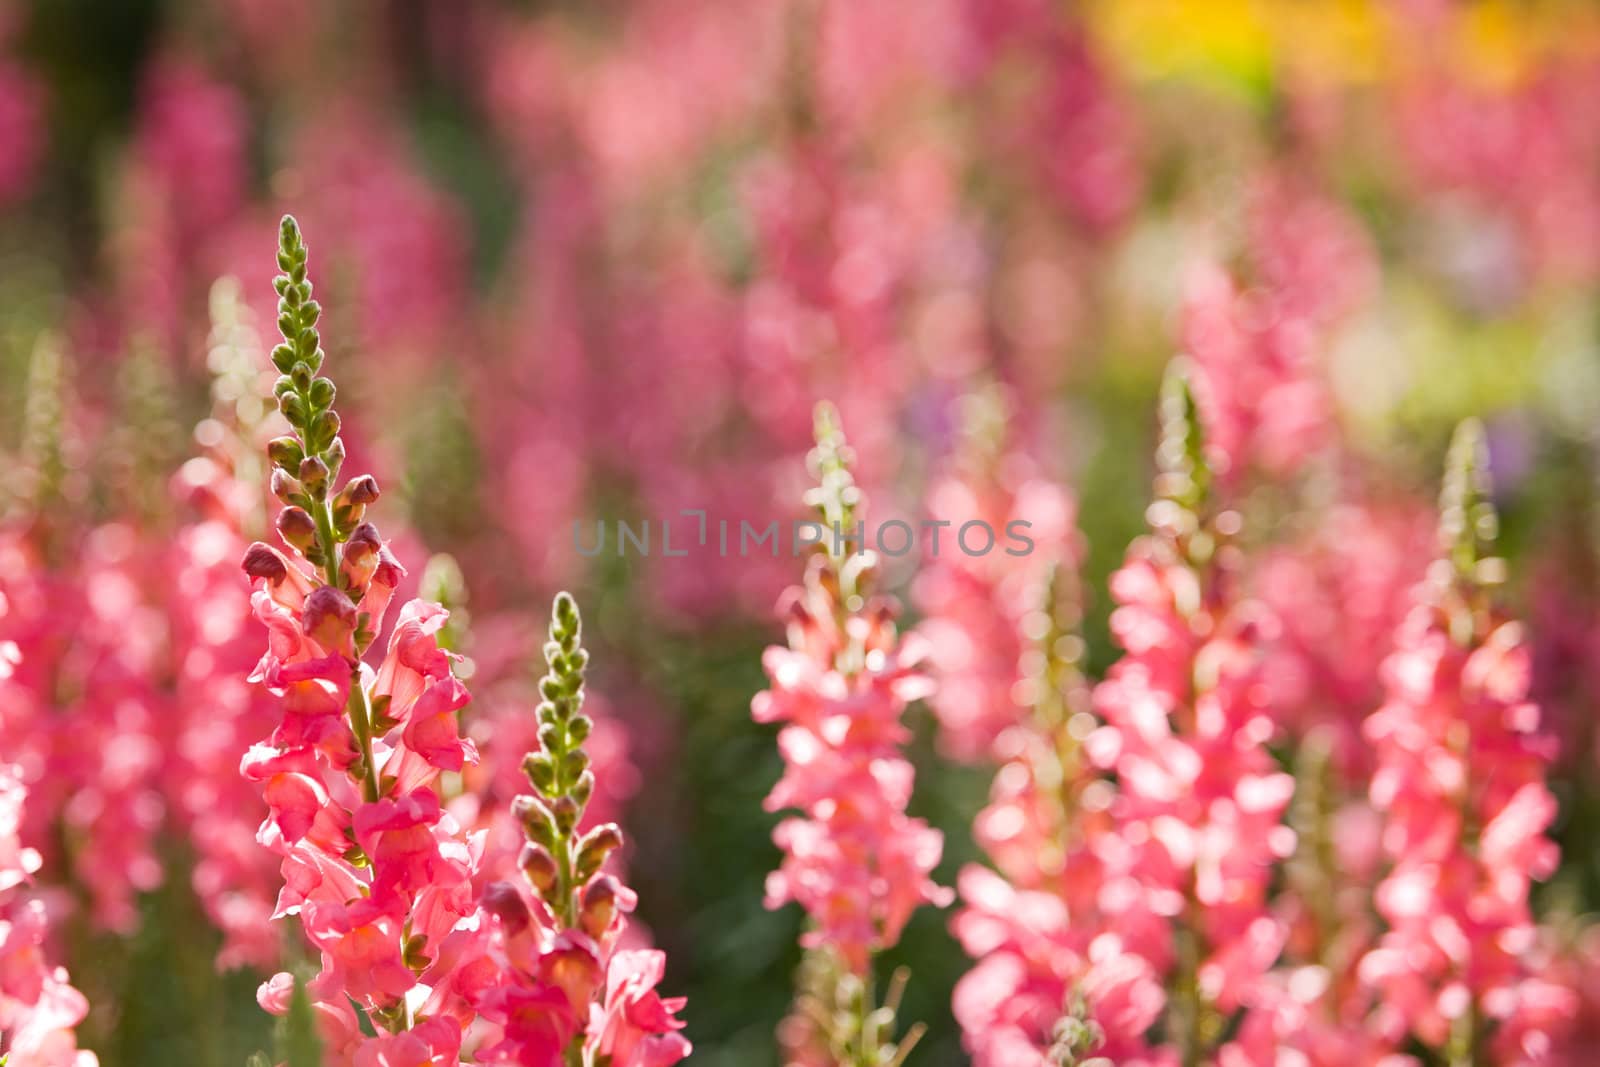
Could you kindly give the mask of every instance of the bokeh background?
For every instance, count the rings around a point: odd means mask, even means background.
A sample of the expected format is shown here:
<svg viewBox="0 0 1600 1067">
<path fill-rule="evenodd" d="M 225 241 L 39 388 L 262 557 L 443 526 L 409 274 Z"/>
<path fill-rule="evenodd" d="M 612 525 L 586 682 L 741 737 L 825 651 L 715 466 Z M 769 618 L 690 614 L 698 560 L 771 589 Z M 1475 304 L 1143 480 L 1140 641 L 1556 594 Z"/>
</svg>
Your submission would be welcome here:
<svg viewBox="0 0 1600 1067">
<path fill-rule="evenodd" d="M 1328 507 L 1348 496 L 1429 506 L 1450 425 L 1468 413 L 1487 419 L 1515 603 L 1540 640 L 1539 688 L 1561 729 L 1562 870 L 1540 897 L 1546 912 L 1579 915 L 1600 904 L 1593 703 L 1600 638 L 1595 500 L 1600 377 L 1600 12 L 1592 3 L 1165 0 L 1071 4 L 1042 0 L 0 0 L 0 451 L 7 522 L 51 530 L 59 543 L 128 515 L 157 536 L 182 521 L 167 481 L 196 447 L 190 429 L 213 408 L 213 282 L 232 275 L 257 326 L 270 332 L 275 222 L 291 209 L 305 226 L 351 450 L 387 487 L 385 533 L 460 562 L 450 598 L 469 615 L 486 745 L 535 675 L 537 629 L 552 591 L 569 586 L 586 606 L 598 699 L 615 725 L 612 787 L 630 835 L 640 917 L 671 956 L 666 989 L 687 994 L 694 1062 L 712 1067 L 776 1064 L 771 1029 L 788 1004 L 799 913 L 762 909 L 762 880 L 778 860 L 761 800 L 781 770 L 771 732 L 748 719 L 778 590 L 799 575 L 796 560 L 578 556 L 571 522 L 674 519 L 682 508 L 761 523 L 799 517 L 813 402 L 839 405 L 876 515 L 920 516 L 929 484 L 984 442 L 1015 452 L 1076 492 L 1084 537 L 1088 669 L 1097 677 L 1112 659 L 1104 580 L 1144 521 L 1161 369 L 1179 351 L 1236 385 L 1218 432 L 1249 426 L 1266 444 L 1231 473 L 1253 537 L 1272 545 L 1327 535 L 1351 574 L 1408 565 L 1345 536 Z M 135 914 L 106 924 L 84 898 L 67 927 L 67 965 L 95 1006 L 79 1035 L 110 1066 L 237 1063 L 271 1042 L 250 967 L 215 974 L 217 939 L 193 892 L 194 849 L 160 777 L 135 785 L 162 874 L 136 879 Z M 939 912 L 923 910 L 894 956 L 915 971 L 903 1016 L 931 1024 L 918 1064 L 963 1063 L 948 996 L 967 964 Z M 969 829 L 992 770 L 949 758 L 917 711 L 918 812 L 946 831 L 942 881 L 978 855 Z M 1325 619 L 1329 644 L 1373 636 L 1370 617 Z M 904 560 L 889 575 L 909 595 L 914 565 Z M 158 716 L 144 732 L 158 746 L 170 737 Z"/>
</svg>

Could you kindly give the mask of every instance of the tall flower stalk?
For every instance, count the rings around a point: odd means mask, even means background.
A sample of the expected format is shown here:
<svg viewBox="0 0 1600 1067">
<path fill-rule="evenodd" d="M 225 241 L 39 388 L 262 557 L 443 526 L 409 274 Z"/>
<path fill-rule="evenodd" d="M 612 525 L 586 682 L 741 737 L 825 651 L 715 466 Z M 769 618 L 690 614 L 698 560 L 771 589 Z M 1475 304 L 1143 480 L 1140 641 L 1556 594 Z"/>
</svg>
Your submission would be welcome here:
<svg viewBox="0 0 1600 1067">
<path fill-rule="evenodd" d="M 333 383 L 320 374 L 325 358 L 317 328 L 321 312 L 307 275 L 307 249 L 294 218 L 285 216 L 279 233 L 278 325 L 284 339 L 271 353 L 280 374 L 273 391 L 291 432 L 268 443 L 272 491 L 284 504 L 275 521 L 288 553 L 259 542 L 249 546 L 242 566 L 253 581 L 252 609 L 268 632 L 268 647 L 251 677 L 278 699 L 279 720 L 270 738 L 247 752 L 241 771 L 259 786 L 270 812 L 257 838 L 282 857 L 284 883 L 274 916 L 298 914 L 307 938 L 321 956 L 321 972 L 308 985 L 333 1061 L 350 1063 L 367 1046 L 394 1047 L 398 1038 L 442 1061 L 454 1062 L 464 1030 L 457 1017 L 443 1010 L 424 1015 L 419 975 L 435 966 L 445 937 L 476 912 L 472 882 L 476 845 L 440 807 L 438 776 L 476 758 L 473 747 L 458 737 L 456 712 L 470 700 L 435 637 L 447 614 L 437 605 L 414 600 L 403 607 L 376 671 L 362 660 L 378 633 L 403 570 L 364 513 L 379 497 L 376 481 L 365 474 L 338 484 L 344 457 Z M 286 1011 L 292 982 L 281 974 L 262 987 L 260 999 L 269 1010 Z"/>
<path fill-rule="evenodd" d="M 583 745 L 594 725 L 582 711 L 588 654 L 581 644 L 581 620 L 574 598 L 563 592 L 555 600 L 545 653 L 548 671 L 539 686 L 543 699 L 538 708 L 540 750 L 528 753 L 523 765 L 532 789 L 512 804 L 527 837 L 519 861 L 524 883 L 494 882 L 482 897 L 488 920 L 455 936 L 446 953 L 479 954 L 500 964 L 498 976 L 488 990 L 474 989 L 466 997 L 502 1039 L 479 1054 L 488 1062 L 563 1064 L 567 1067 L 669 1067 L 691 1053 L 676 1013 L 684 1007 L 683 998 L 662 998 L 655 989 L 665 973 L 666 957 L 660 950 L 622 947 L 622 939 L 637 896 L 604 866 L 624 840 L 615 823 L 603 823 L 581 833 L 578 828 L 596 785 Z"/>
<path fill-rule="evenodd" d="M 1555 747 L 1529 694 L 1531 660 L 1524 628 L 1501 612 L 1492 593 L 1504 576 L 1504 562 L 1493 554 L 1499 521 L 1489 495 L 1486 448 L 1481 425 L 1468 419 L 1454 434 L 1441 500 L 1439 553 L 1383 667 L 1387 702 L 1367 720 L 1364 733 L 1377 755 L 1370 796 L 1385 821 L 1380 845 L 1393 867 L 1376 891 L 1376 906 L 1389 930 L 1360 963 L 1360 978 L 1382 996 L 1378 1023 L 1396 1042 L 1410 1038 L 1433 1050 L 1452 1067 L 1540 1062 L 1577 1009 L 1576 994 L 1543 976 L 1538 954 L 1541 940 L 1530 909 L 1531 882 L 1551 875 L 1559 860 L 1557 845 L 1545 835 L 1556 814 L 1556 801 L 1545 783 Z"/>
<path fill-rule="evenodd" d="M 1126 652 L 1094 693 L 1094 707 L 1105 723 L 1085 743 L 1091 760 L 1116 778 L 1116 794 L 1109 807 L 1117 845 L 1099 850 L 1117 861 L 1099 895 L 1103 923 L 1117 935 L 1122 951 L 1149 967 L 1168 989 L 1159 1045 L 1151 1054 L 1131 1048 L 1112 1056 L 1118 1062 L 1168 1062 L 1169 1055 L 1186 1067 L 1237 1057 L 1229 1036 L 1239 1016 L 1248 1014 L 1283 942 L 1282 926 L 1266 907 L 1275 864 L 1293 850 L 1294 834 L 1281 822 L 1295 784 L 1265 748 L 1274 731 L 1260 682 L 1255 615 L 1235 587 L 1235 551 L 1228 542 L 1239 530 L 1238 515 L 1213 506 L 1197 410 L 1181 363 L 1165 382 L 1155 499 L 1146 513 L 1150 532 L 1130 545 L 1124 566 L 1111 579 L 1113 635 Z M 1111 1044 L 1140 1041 L 1141 1034 L 1108 1032 Z"/>
<path fill-rule="evenodd" d="M 757 722 L 784 724 L 777 740 L 787 768 L 765 801 L 769 810 L 796 808 L 802 813 L 779 823 L 773 837 L 786 856 L 766 884 L 769 908 L 794 900 L 804 908 L 811 923 L 801 942 L 809 953 L 796 1013 L 782 1029 L 789 1062 L 883 1067 L 902 1063 L 922 1031 L 919 1025 L 895 1040 L 898 976 L 881 1002 L 874 987 L 873 961 L 896 943 L 913 910 L 926 902 L 943 907 L 951 897 L 929 877 L 942 852 L 942 834 L 906 813 L 915 771 L 899 750 L 910 734 L 900 719 L 907 702 L 929 693 L 928 679 L 918 671 L 923 645 L 914 637 L 899 641 L 894 623 L 895 602 L 871 593 L 877 559 L 860 545 L 858 530 L 864 500 L 849 471 L 852 457 L 831 406 L 823 404 L 816 409 L 816 445 L 807 462 L 818 484 L 806 497 L 826 528 L 807 566 L 804 583 L 785 592 L 778 608 L 788 627 L 788 645 L 769 647 L 763 659 L 771 687 L 756 696 L 752 709 Z"/>
</svg>

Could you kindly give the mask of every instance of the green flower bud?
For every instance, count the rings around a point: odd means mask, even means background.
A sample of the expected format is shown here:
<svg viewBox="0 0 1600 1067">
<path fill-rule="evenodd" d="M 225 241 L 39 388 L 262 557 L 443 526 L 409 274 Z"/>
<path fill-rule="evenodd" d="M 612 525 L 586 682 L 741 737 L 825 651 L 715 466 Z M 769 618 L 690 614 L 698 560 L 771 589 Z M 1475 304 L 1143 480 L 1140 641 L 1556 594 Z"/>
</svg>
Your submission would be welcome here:
<svg viewBox="0 0 1600 1067">
<path fill-rule="evenodd" d="M 289 471 L 297 471 L 304 456 L 299 440 L 287 435 L 274 438 L 268 443 L 267 452 L 269 459 L 276 467 Z"/>
</svg>

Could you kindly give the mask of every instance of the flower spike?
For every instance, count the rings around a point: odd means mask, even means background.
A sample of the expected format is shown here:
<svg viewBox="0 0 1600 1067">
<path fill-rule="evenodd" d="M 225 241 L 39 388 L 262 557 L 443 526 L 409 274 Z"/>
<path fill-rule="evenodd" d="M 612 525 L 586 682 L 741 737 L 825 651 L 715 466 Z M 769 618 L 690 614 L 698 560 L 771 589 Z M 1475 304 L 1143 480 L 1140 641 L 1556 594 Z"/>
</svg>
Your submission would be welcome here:
<svg viewBox="0 0 1600 1067">
<path fill-rule="evenodd" d="M 777 740 L 788 767 L 766 800 L 768 810 L 799 809 L 800 814 L 780 821 L 773 838 L 786 855 L 766 884 L 769 908 L 794 900 L 807 911 L 812 925 L 801 941 L 809 953 L 794 1010 L 780 1034 L 792 1060 L 831 1049 L 835 1063 L 900 1064 L 921 1031 L 916 1027 L 894 1041 L 896 994 L 877 1005 L 871 971 L 876 955 L 895 944 L 914 909 L 927 902 L 943 907 L 951 896 L 930 879 L 944 845 L 940 832 L 906 813 L 914 770 L 899 749 L 908 734 L 899 718 L 908 702 L 927 693 L 928 681 L 919 671 L 920 641 L 900 642 L 894 624 L 895 606 L 889 598 L 865 599 L 874 559 L 852 540 L 864 501 L 849 469 L 853 457 L 831 405 L 822 404 L 816 412 L 816 445 L 807 460 L 818 485 L 804 497 L 832 530 L 809 561 L 803 584 L 785 592 L 779 612 L 788 624 L 789 645 L 769 648 L 763 659 L 771 687 L 754 698 L 751 712 L 758 722 L 783 724 Z"/>
<path fill-rule="evenodd" d="M 1493 503 L 1486 436 L 1481 422 L 1475 418 L 1466 418 L 1455 429 L 1449 449 L 1440 497 L 1440 546 L 1461 581 L 1471 584 L 1496 584 L 1503 568 L 1494 555 L 1498 532 L 1498 516 Z"/>
</svg>

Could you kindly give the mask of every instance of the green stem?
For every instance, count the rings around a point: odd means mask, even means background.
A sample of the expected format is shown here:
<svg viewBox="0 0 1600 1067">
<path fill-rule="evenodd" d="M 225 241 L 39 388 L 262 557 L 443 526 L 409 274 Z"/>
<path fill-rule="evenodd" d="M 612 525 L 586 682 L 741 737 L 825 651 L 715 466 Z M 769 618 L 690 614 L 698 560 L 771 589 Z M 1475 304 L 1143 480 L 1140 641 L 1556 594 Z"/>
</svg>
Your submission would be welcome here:
<svg viewBox="0 0 1600 1067">
<path fill-rule="evenodd" d="M 359 662 L 352 670 L 351 692 L 347 708 L 353 732 L 358 742 L 364 769 L 363 783 L 365 799 L 369 802 L 375 802 L 382 795 L 376 769 L 372 743 L 371 714 L 366 693 L 361 684 Z"/>
<path fill-rule="evenodd" d="M 334 530 L 331 505 L 325 496 L 316 502 L 313 515 L 317 530 L 319 547 L 323 556 L 324 573 L 327 584 L 340 588 L 340 577 L 337 552 L 337 541 Z"/>
<path fill-rule="evenodd" d="M 576 886 L 574 884 L 574 869 L 570 835 L 559 834 L 556 841 L 555 856 L 558 869 L 558 891 L 560 898 L 561 918 L 564 926 L 569 929 L 577 928 Z"/>
</svg>

